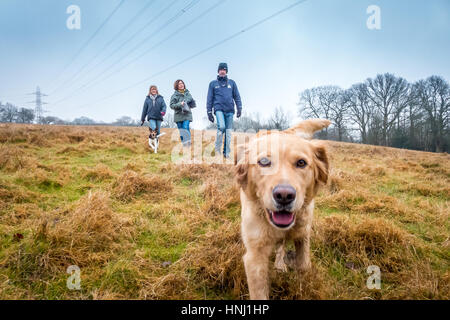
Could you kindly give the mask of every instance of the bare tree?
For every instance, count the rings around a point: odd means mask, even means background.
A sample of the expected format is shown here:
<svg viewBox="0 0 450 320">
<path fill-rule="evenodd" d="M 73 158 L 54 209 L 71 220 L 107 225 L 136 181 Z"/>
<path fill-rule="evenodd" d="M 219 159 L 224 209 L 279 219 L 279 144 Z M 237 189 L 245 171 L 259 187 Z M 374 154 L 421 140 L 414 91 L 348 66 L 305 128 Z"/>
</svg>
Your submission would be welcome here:
<svg viewBox="0 0 450 320">
<path fill-rule="evenodd" d="M 360 83 L 354 85 L 349 89 L 345 91 L 344 96 L 344 103 L 348 104 L 349 117 L 351 121 L 357 125 L 361 136 L 361 143 L 368 143 L 368 135 L 369 125 L 372 115 L 372 110 L 369 99 L 367 85 L 364 83 Z"/>
<path fill-rule="evenodd" d="M 408 129 L 408 140 L 407 147 L 410 149 L 421 149 L 420 145 L 425 141 L 425 136 L 424 132 L 422 132 L 426 124 L 424 123 L 425 119 L 425 113 L 421 105 L 419 93 L 419 87 L 418 83 L 411 86 L 410 99 L 408 106 L 405 110 L 404 118 L 406 123 L 403 124 L 404 127 Z"/>
<path fill-rule="evenodd" d="M 368 90 L 368 96 L 381 118 L 382 122 L 382 144 L 386 146 L 388 145 L 388 135 L 391 129 L 397 120 L 400 114 L 408 105 L 411 97 L 409 93 L 410 86 L 406 80 L 400 77 L 396 77 L 391 74 L 387 73 L 382 75 L 377 75 L 374 79 L 368 78 L 366 82 Z"/>
<path fill-rule="evenodd" d="M 346 130 L 346 125 L 348 118 L 348 106 L 345 101 L 344 91 L 338 87 L 328 87 L 328 91 L 324 91 L 323 94 L 324 96 L 322 100 L 329 105 L 331 111 L 329 120 L 332 121 L 336 129 L 338 136 L 338 141 L 343 141 Z"/>
<path fill-rule="evenodd" d="M 303 91 L 300 95 L 300 100 L 298 104 L 300 107 L 299 111 L 299 115 L 308 118 L 324 118 L 329 119 L 331 111 L 328 105 L 322 104 L 323 100 L 323 96 L 322 91 L 326 90 L 325 87 L 319 87 L 315 88 L 309 89 Z"/>
<path fill-rule="evenodd" d="M 322 104 L 320 100 L 321 92 L 324 87 L 318 87 L 316 88 L 308 89 L 303 91 L 300 95 L 300 99 L 298 104 L 299 106 L 299 113 L 298 111 L 299 116 L 306 118 L 322 118 L 329 119 L 330 117 L 331 110 Z M 327 138 L 328 134 L 328 128 L 325 129 L 325 134 L 324 138 Z"/>
<path fill-rule="evenodd" d="M 338 140 L 342 141 L 346 130 L 346 122 L 348 105 L 345 102 L 342 88 L 335 86 L 321 86 L 319 87 L 305 90 L 300 95 L 300 100 L 298 104 L 300 106 L 299 115 L 306 118 L 323 118 L 328 119 L 333 122 L 337 132 Z M 325 131 L 325 139 L 328 135 L 328 127 Z"/>
<path fill-rule="evenodd" d="M 267 125 L 267 129 L 285 130 L 285 129 L 289 128 L 290 124 L 290 118 L 289 114 L 284 111 L 282 107 L 280 107 L 275 109 L 272 115 L 269 119 Z"/>
<path fill-rule="evenodd" d="M 7 104 L 3 106 L 2 111 L 0 117 L 0 121 L 3 122 L 11 122 L 9 123 L 16 121 L 17 117 L 18 110 L 17 107 L 9 103 L 5 103 Z"/>
<path fill-rule="evenodd" d="M 443 139 L 446 132 L 449 128 L 450 102 L 450 90 L 449 85 L 443 78 L 436 76 L 432 76 L 424 80 L 418 81 L 414 86 L 416 92 L 416 96 L 421 107 L 425 112 L 428 123 L 429 121 L 433 139 L 433 151 L 440 152 L 443 150 Z"/>
<path fill-rule="evenodd" d="M 17 121 L 23 123 L 32 123 L 35 117 L 34 110 L 25 108 L 20 108 L 18 112 L 17 113 Z"/>
</svg>

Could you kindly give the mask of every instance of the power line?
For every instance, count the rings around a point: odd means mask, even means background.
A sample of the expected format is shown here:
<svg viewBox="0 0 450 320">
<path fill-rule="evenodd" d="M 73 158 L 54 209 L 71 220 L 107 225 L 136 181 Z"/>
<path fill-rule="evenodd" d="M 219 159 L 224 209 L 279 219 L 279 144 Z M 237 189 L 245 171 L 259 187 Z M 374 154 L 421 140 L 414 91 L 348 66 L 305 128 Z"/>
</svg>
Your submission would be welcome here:
<svg viewBox="0 0 450 320">
<path fill-rule="evenodd" d="M 145 51 L 141 54 L 133 59 L 123 66 L 107 75 L 106 77 L 99 81 L 97 81 L 95 85 L 97 85 L 102 82 L 108 79 L 117 73 L 121 71 L 129 65 L 137 61 L 168 40 L 179 33 L 180 31 L 185 29 L 216 8 L 228 0 L 219 0 L 217 3 L 210 7 L 194 18 L 189 22 L 182 26 L 172 33 L 157 43 L 148 50 Z M 89 85 L 95 81 L 98 77 L 93 80 L 79 88 L 76 91 L 62 99 L 54 103 L 57 104 L 68 99 L 81 90 L 86 87 L 93 88 Z"/>
<path fill-rule="evenodd" d="M 133 34 L 133 35 L 126 40 L 108 55 L 106 59 L 102 60 L 101 60 L 91 68 L 91 71 L 94 70 L 101 65 L 107 61 L 112 57 L 127 44 L 131 41 L 144 30 L 146 29 L 155 22 L 162 16 L 164 12 L 168 11 L 175 3 L 179 1 L 180 0 L 173 0 L 173 1 L 169 3 L 169 4 L 156 14 L 150 18 L 148 23 L 147 23 Z M 89 71 L 85 76 L 90 73 Z M 75 91 L 77 92 L 80 88 Z"/>
<path fill-rule="evenodd" d="M 106 68 L 90 81 L 79 88 L 74 92 L 77 92 L 82 89 L 87 88 L 98 79 L 116 65 L 118 64 L 125 58 L 131 54 L 142 45 L 141 42 L 145 43 L 155 36 L 158 32 L 162 30 L 175 21 L 188 11 L 190 9 L 196 5 L 200 0 L 192 0 L 187 6 L 182 9 L 174 16 L 168 20 L 160 27 L 126 53 L 126 54 L 122 56 L 113 63 Z M 66 100 L 64 99 L 57 102 L 60 102 Z"/>
<path fill-rule="evenodd" d="M 50 93 L 53 94 L 57 91 L 62 87 L 66 88 L 71 86 L 74 82 L 78 75 L 92 63 L 101 54 L 117 39 L 136 21 L 137 21 L 140 16 L 152 5 L 157 1 L 155 0 L 151 0 L 144 5 L 137 13 L 136 15 L 132 17 L 126 25 L 115 35 L 98 51 L 96 55 L 80 68 L 73 76 L 63 83 L 61 84 L 55 89 Z M 71 84 L 68 85 L 69 81 Z"/>
<path fill-rule="evenodd" d="M 96 36 L 112 17 L 119 9 L 125 2 L 127 0 L 121 0 L 121 1 L 109 15 L 103 22 L 99 27 L 87 41 L 84 45 L 81 46 L 81 47 L 76 53 L 66 66 L 64 67 L 62 72 L 57 76 L 51 84 L 51 85 L 63 75 L 64 73 L 72 64 L 78 57 L 81 53 L 90 43 Z"/>
<path fill-rule="evenodd" d="M 98 103 L 99 102 L 109 99 L 113 97 L 137 86 L 178 66 L 216 47 L 229 41 L 250 30 L 255 28 L 260 25 L 289 10 L 307 1 L 308 0 L 299 0 L 288 6 L 263 19 L 262 19 L 251 25 L 235 33 L 192 55 L 152 75 L 125 88 L 102 98 L 92 103 L 85 104 L 77 109 L 81 109 Z"/>
<path fill-rule="evenodd" d="M 57 104 L 68 99 L 78 92 L 86 88 L 90 88 L 93 86 L 89 86 L 94 82 L 110 69 L 122 61 L 122 59 L 134 52 L 136 48 L 142 45 L 139 42 L 137 46 L 136 46 L 123 56 L 110 65 L 95 77 L 88 82 L 83 85 L 67 96 L 54 103 Z M 144 42 L 148 41 L 152 37 L 159 31 L 163 29 L 180 17 L 199 2 L 201 0 L 192 0 L 188 5 L 178 12 L 175 16 L 171 18 L 158 29 L 154 32 L 150 34 L 150 36 L 146 38 Z"/>
<path fill-rule="evenodd" d="M 220 1 L 203 12 L 199 15 L 197 16 L 189 22 L 182 26 L 165 38 L 157 43 L 148 50 L 144 51 L 144 52 L 122 66 L 118 69 L 114 71 L 100 81 L 98 83 L 102 82 L 108 79 L 115 74 L 121 71 L 128 66 L 133 63 L 139 60 L 148 54 L 153 50 L 168 40 L 172 37 L 176 35 L 181 31 L 185 29 L 210 12 L 216 8 L 220 5 L 226 2 L 226 0 L 220 0 Z"/>
</svg>

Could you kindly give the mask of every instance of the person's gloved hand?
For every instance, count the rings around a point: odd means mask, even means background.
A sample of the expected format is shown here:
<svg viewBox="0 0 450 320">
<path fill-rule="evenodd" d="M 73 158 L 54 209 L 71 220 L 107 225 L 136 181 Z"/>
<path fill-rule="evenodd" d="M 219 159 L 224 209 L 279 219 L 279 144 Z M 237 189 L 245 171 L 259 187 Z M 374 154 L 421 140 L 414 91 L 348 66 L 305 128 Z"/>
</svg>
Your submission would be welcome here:
<svg viewBox="0 0 450 320">
<path fill-rule="evenodd" d="M 165 112 L 161 112 L 161 115 L 164 117 L 166 113 Z"/>
<path fill-rule="evenodd" d="M 240 118 L 241 116 L 241 109 L 238 109 L 237 112 L 237 118 Z"/>
<path fill-rule="evenodd" d="M 212 114 L 212 113 L 209 112 L 208 114 L 208 118 L 210 122 L 214 123 L 214 118 Z"/>
<path fill-rule="evenodd" d="M 190 109 L 187 103 L 184 103 L 182 106 L 182 112 L 185 113 L 189 113 L 190 111 Z"/>
<path fill-rule="evenodd" d="M 191 109 L 196 108 L 196 104 L 195 100 L 191 100 L 188 104 L 189 108 Z"/>
<path fill-rule="evenodd" d="M 141 125 L 139 126 L 143 126 L 144 122 L 145 121 L 141 121 Z"/>
</svg>

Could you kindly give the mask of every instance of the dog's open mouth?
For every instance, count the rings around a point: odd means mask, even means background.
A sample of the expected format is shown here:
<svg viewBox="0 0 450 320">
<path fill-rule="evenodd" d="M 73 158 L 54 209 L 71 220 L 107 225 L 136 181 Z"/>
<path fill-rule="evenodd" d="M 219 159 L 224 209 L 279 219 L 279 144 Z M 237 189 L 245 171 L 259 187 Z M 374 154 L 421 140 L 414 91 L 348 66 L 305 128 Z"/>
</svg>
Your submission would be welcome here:
<svg viewBox="0 0 450 320">
<path fill-rule="evenodd" d="M 272 211 L 268 209 L 267 209 L 271 222 L 275 225 L 280 228 L 285 228 L 289 227 L 293 223 L 295 219 L 295 215 L 294 212 L 284 211 Z"/>
</svg>

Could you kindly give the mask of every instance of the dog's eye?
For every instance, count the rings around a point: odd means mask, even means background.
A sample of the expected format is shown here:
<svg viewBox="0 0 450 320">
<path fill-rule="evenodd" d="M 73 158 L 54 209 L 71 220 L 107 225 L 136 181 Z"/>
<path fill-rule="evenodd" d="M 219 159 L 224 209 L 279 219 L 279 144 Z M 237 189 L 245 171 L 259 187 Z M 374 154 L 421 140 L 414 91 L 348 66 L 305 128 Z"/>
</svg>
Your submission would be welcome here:
<svg viewBox="0 0 450 320">
<path fill-rule="evenodd" d="M 302 159 L 297 162 L 297 167 L 302 168 L 306 167 L 307 164 L 305 160 Z"/>
<path fill-rule="evenodd" d="M 271 161 L 267 158 L 263 157 L 265 158 L 261 158 L 258 162 L 258 164 L 262 167 L 266 167 L 271 165 Z"/>
</svg>

